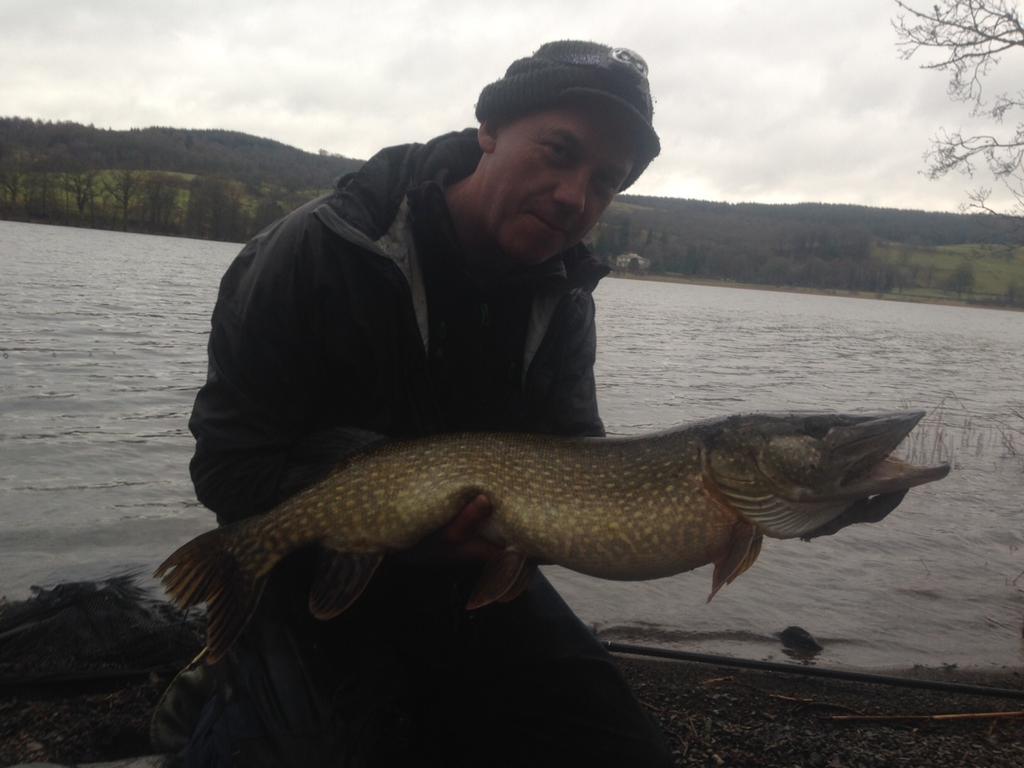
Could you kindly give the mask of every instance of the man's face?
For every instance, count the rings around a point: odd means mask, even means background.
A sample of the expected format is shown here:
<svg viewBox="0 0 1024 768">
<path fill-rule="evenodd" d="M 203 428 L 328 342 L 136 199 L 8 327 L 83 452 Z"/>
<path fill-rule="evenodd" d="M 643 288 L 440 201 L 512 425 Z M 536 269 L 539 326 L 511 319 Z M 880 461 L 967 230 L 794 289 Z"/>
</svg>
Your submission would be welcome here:
<svg viewBox="0 0 1024 768">
<path fill-rule="evenodd" d="M 498 127 L 483 123 L 478 134 L 484 154 L 478 169 L 483 175 L 477 204 L 484 236 L 512 262 L 522 265 L 537 264 L 578 243 L 595 224 L 632 168 L 633 150 L 627 118 L 602 102 L 590 100 L 556 109 L 536 113 Z"/>
</svg>

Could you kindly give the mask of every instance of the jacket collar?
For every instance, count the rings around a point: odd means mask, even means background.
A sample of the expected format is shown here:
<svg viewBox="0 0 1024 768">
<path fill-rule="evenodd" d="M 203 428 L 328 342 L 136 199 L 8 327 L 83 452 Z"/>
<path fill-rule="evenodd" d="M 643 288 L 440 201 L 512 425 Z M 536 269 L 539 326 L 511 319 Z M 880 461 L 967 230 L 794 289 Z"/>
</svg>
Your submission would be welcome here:
<svg viewBox="0 0 1024 768">
<path fill-rule="evenodd" d="M 477 140 L 477 129 L 470 128 L 439 136 L 424 144 L 407 144 L 386 148 L 374 155 L 361 169 L 340 179 L 335 190 L 316 211 L 318 218 L 339 235 L 379 255 L 386 255 L 377 244 L 391 230 L 410 190 L 440 178 L 451 184 L 469 175 L 476 168 L 482 153 Z M 561 284 L 565 288 L 592 291 L 610 269 L 598 262 L 583 244 L 577 244 L 544 264 L 535 277 Z"/>
</svg>

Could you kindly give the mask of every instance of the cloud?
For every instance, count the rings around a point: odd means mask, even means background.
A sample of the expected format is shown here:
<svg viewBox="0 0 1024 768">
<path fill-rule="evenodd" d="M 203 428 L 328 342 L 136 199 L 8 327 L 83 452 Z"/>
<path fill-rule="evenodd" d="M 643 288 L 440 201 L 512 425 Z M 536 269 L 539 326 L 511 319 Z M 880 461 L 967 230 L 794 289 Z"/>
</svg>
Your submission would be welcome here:
<svg viewBox="0 0 1024 768">
<path fill-rule="evenodd" d="M 700 3 L 664 0 L 618 5 L 596 2 L 483 4 L 442 0 L 380 0 L 374 3 L 297 2 L 151 2 L 108 0 L 87 4 L 53 0 L 45 5 L 0 1 L 0 24 L 6 41 L 0 48 L 0 108 L 5 114 L 77 121 L 119 128 L 157 124 L 184 127 L 222 127 L 269 137 L 313 151 L 321 148 L 363 158 L 385 145 L 420 140 L 473 123 L 473 106 L 481 88 L 546 40 L 575 37 L 634 47 L 649 61 L 663 154 L 632 190 L 636 192 L 727 200 L 848 202 L 951 210 L 963 199 L 963 178 L 930 183 L 919 174 L 928 140 L 940 126 L 959 126 L 967 110 L 947 100 L 944 76 L 899 59 L 890 22 L 896 7 L 882 0 L 822 4 L 811 0 Z M 995 77 L 1004 84 L 1019 81 L 1020 63 L 1007 59 Z"/>
</svg>

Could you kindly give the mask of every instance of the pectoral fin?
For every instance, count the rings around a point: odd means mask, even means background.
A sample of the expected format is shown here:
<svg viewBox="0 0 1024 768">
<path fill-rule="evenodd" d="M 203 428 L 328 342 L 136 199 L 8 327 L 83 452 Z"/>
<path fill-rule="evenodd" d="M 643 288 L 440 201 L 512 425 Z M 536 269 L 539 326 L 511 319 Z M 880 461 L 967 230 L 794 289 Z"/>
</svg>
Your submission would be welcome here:
<svg viewBox="0 0 1024 768">
<path fill-rule="evenodd" d="M 763 536 L 756 526 L 738 520 L 733 527 L 728 545 L 722 556 L 714 561 L 713 583 L 711 593 L 707 599 L 708 603 L 723 586 L 732 582 L 752 565 L 760 552 Z"/>
<path fill-rule="evenodd" d="M 466 606 L 469 611 L 483 607 L 495 602 L 505 602 L 518 596 L 525 587 L 529 577 L 523 578 L 524 571 L 528 571 L 525 555 L 514 548 L 508 547 L 500 555 L 485 564 L 475 589 Z"/>
<path fill-rule="evenodd" d="M 324 549 L 320 552 L 315 576 L 309 593 L 309 610 L 317 619 L 326 620 L 336 617 L 346 610 L 363 592 L 383 558 L 383 554 L 353 554 Z"/>
</svg>

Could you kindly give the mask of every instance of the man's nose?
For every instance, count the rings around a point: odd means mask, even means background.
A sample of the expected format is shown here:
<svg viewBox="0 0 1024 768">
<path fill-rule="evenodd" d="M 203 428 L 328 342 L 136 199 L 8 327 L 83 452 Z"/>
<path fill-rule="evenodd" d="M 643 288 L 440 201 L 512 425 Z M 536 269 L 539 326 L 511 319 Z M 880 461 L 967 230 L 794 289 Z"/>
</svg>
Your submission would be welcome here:
<svg viewBox="0 0 1024 768">
<path fill-rule="evenodd" d="M 560 175 L 559 182 L 554 193 L 555 201 L 560 205 L 576 213 L 582 213 L 586 207 L 587 195 L 590 174 L 588 170 L 584 168 L 568 169 Z"/>
</svg>

